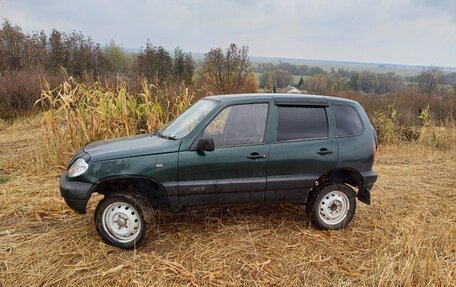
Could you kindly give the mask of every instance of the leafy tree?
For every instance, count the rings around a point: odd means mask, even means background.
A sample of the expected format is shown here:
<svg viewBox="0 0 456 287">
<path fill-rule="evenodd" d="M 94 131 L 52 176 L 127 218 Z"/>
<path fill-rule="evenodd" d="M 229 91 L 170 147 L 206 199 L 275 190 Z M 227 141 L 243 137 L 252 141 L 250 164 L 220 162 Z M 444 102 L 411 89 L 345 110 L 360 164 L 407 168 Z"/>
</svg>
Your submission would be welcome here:
<svg viewBox="0 0 456 287">
<path fill-rule="evenodd" d="M 272 89 L 274 85 L 274 76 L 273 72 L 264 72 L 266 73 L 262 73 L 259 77 L 259 83 L 260 87 L 270 89 Z"/>
<path fill-rule="evenodd" d="M 357 90 L 359 89 L 358 85 L 359 77 L 359 73 L 357 72 L 351 72 L 348 83 L 350 89 L 351 88 L 353 90 Z"/>
<path fill-rule="evenodd" d="M 293 77 L 288 71 L 284 70 L 276 70 L 274 71 L 266 72 L 261 75 L 259 79 L 260 85 L 260 87 L 265 88 L 271 89 L 275 84 L 276 88 L 282 88 L 286 87 L 292 83 Z"/>
<path fill-rule="evenodd" d="M 45 61 L 45 51 L 37 41 L 32 37 L 23 33 L 21 28 L 19 26 L 11 24 L 7 19 L 2 24 L 0 32 L 0 70 L 14 70 L 29 69 L 37 66 Z"/>
<path fill-rule="evenodd" d="M 250 72 L 248 75 L 244 84 L 243 92 L 250 93 L 257 93 L 258 91 L 258 85 L 257 81 L 253 72 Z"/>
<path fill-rule="evenodd" d="M 302 75 L 298 83 L 297 87 L 298 89 L 303 87 L 304 83 L 304 80 Z"/>
<path fill-rule="evenodd" d="M 262 63 L 256 64 L 253 68 L 254 71 L 259 73 L 263 73 L 278 70 L 285 70 L 289 72 L 293 75 L 307 75 L 309 72 L 309 67 L 306 65 L 295 65 L 288 63 L 282 62 L 276 65 L 275 65 L 271 63 Z M 317 70 L 312 70 L 315 71 Z"/>
<path fill-rule="evenodd" d="M 448 73 L 445 75 L 444 76 L 441 83 L 445 85 L 456 85 L 456 72 L 451 72 L 453 73 Z"/>
<path fill-rule="evenodd" d="M 148 41 L 146 44 L 146 48 L 142 49 L 137 59 L 137 70 L 140 75 L 145 77 L 151 81 L 159 84 L 163 84 L 168 81 L 171 77 L 172 73 L 172 59 L 167 51 L 162 47 L 155 47 Z"/>
<path fill-rule="evenodd" d="M 101 74 L 111 70 L 111 63 L 106 57 L 102 48 L 89 37 L 84 36 L 81 32 L 72 31 L 69 35 L 54 29 L 51 33 L 48 42 L 48 54 L 47 69 L 55 71 L 62 67 L 71 75 L 77 77 L 97 77 Z M 42 34 L 41 39 L 44 38 Z"/>
<path fill-rule="evenodd" d="M 417 78 L 419 89 L 421 93 L 429 96 L 436 92 L 443 78 L 443 72 L 441 68 L 437 67 L 430 67 L 423 69 L 423 70 L 417 77 Z"/>
<path fill-rule="evenodd" d="M 377 74 L 379 82 L 379 86 L 377 90 L 375 92 L 378 94 L 382 94 L 390 92 L 397 91 L 403 88 L 404 84 L 402 79 L 393 72 L 390 72 L 385 74 L 381 74 L 381 73 Z"/>
<path fill-rule="evenodd" d="M 66 54 L 64 42 L 64 37 L 63 33 L 60 32 L 55 29 L 53 29 L 50 35 L 49 40 L 49 55 L 48 68 L 52 70 L 56 70 L 60 68 L 62 66 L 66 66 L 65 62 L 65 54 Z"/>
<path fill-rule="evenodd" d="M 156 60 L 157 74 L 157 78 L 159 83 L 164 83 L 169 80 L 172 74 L 172 59 L 167 51 L 161 46 L 160 45 L 156 51 Z"/>
<path fill-rule="evenodd" d="M 209 90 L 215 93 L 221 94 L 238 93 L 245 92 L 246 88 L 245 84 L 251 70 L 251 64 L 248 55 L 248 48 L 245 46 L 238 48 L 236 44 L 232 43 L 224 52 L 221 48 L 216 48 L 212 49 L 206 54 L 202 69 L 201 75 L 203 82 Z"/>
<path fill-rule="evenodd" d="M 366 93 L 373 93 L 379 88 L 380 84 L 380 82 L 377 75 L 374 73 L 367 71 L 361 71 L 363 72 L 359 73 L 359 78 L 357 82 L 358 89 Z"/>
<path fill-rule="evenodd" d="M 65 51 L 64 68 L 72 75 L 78 77 L 97 77 L 104 71 L 108 70 L 108 63 L 99 44 L 94 42 L 91 37 L 86 37 L 80 32 L 73 31 L 73 32 L 67 35 L 63 34 L 64 38 Z"/>
<path fill-rule="evenodd" d="M 307 71 L 306 75 L 307 74 L 308 75 L 325 74 L 327 73 L 321 68 L 319 67 L 310 67 Z"/>
<path fill-rule="evenodd" d="M 112 41 L 105 47 L 103 51 L 107 61 L 109 65 L 113 72 L 120 74 L 129 74 L 131 69 L 132 61 L 132 57 L 118 44 L 114 40 L 110 40 Z"/>
<path fill-rule="evenodd" d="M 346 70 L 342 68 L 339 68 L 337 72 L 337 74 L 344 78 L 349 78 L 350 76 L 351 75 L 349 70 Z"/>
<path fill-rule="evenodd" d="M 0 70 L 13 69 L 20 69 L 22 65 L 20 55 L 20 50 L 21 42 L 24 40 L 25 36 L 22 31 L 18 26 L 14 26 L 6 19 L 2 24 L 2 28 L 0 32 Z"/>
<path fill-rule="evenodd" d="M 328 83 L 328 77 L 324 75 L 318 75 L 311 76 L 307 78 L 306 79 L 305 84 L 304 86 L 306 90 L 318 93 L 322 93 L 326 91 L 327 89 Z"/>
<path fill-rule="evenodd" d="M 186 85 L 190 85 L 192 82 L 195 69 L 195 62 L 192 57 L 191 54 L 187 54 L 185 55 L 184 66 L 184 73 L 182 78 Z"/>
<path fill-rule="evenodd" d="M 290 72 L 289 72 L 285 70 L 278 70 L 274 72 L 274 76 L 275 82 L 278 88 L 283 88 L 288 86 L 292 83 L 293 79 L 293 77 Z"/>
<path fill-rule="evenodd" d="M 48 60 L 48 53 L 47 49 L 48 43 L 48 39 L 46 34 L 43 30 L 38 33 L 39 32 L 34 32 L 31 36 L 31 41 L 33 48 L 33 53 L 34 61 L 33 66 L 38 66 L 44 68 L 46 67 Z"/>
<path fill-rule="evenodd" d="M 264 87 L 269 88 L 267 89 L 271 89 L 276 86 L 275 83 L 274 77 L 273 73 L 269 72 L 268 73 L 264 73 L 267 75 Z"/>
<path fill-rule="evenodd" d="M 173 67 L 173 75 L 176 82 L 179 83 L 183 82 L 187 85 L 191 85 L 195 66 L 194 62 L 190 54 L 185 54 L 180 48 L 176 48 L 174 52 Z"/>
</svg>

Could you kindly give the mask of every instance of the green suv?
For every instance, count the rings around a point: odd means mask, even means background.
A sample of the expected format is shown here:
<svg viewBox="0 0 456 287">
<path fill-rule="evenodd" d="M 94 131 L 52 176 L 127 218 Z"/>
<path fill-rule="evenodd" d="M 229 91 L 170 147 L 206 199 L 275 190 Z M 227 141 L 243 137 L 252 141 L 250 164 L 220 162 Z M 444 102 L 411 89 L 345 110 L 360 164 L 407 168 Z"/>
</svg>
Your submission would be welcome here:
<svg viewBox="0 0 456 287">
<path fill-rule="evenodd" d="M 85 213 L 88 200 L 94 192 L 105 195 L 95 210 L 96 229 L 104 241 L 111 245 L 128 249 L 139 245 L 145 237 L 147 228 L 154 226 L 153 210 L 175 211 L 252 203 L 280 203 L 287 202 L 305 204 L 308 216 L 312 224 L 319 229 L 341 229 L 351 221 L 356 209 L 356 198 L 370 205 L 370 191 L 378 176 L 372 169 L 377 147 L 376 134 L 365 112 L 357 102 L 345 99 L 321 96 L 269 94 L 207 96 L 197 102 L 173 121 L 155 133 L 96 142 L 86 145 L 71 158 L 67 172 L 60 179 L 60 191 L 67 205 L 79 213 Z"/>
</svg>

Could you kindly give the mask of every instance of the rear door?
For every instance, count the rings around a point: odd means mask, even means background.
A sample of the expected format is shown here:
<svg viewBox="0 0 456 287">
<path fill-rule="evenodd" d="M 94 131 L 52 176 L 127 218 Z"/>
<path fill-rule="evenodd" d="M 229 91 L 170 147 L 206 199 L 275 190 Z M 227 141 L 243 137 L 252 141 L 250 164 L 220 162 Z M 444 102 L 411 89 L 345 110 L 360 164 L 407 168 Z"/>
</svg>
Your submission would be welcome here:
<svg viewBox="0 0 456 287">
<path fill-rule="evenodd" d="M 337 164 L 338 150 L 337 141 L 334 134 L 333 119 L 329 105 L 325 102 L 307 103 L 284 103 L 276 102 L 275 138 L 270 146 L 270 151 L 267 176 L 267 186 L 266 201 L 291 201 L 302 202 L 306 200 L 308 192 L 320 175 L 331 169 L 336 168 Z"/>
<path fill-rule="evenodd" d="M 221 111 L 209 124 L 203 131 L 202 137 L 210 137 L 214 139 L 215 145 L 215 151 L 205 152 L 193 150 L 179 152 L 178 186 L 181 204 L 185 206 L 206 206 L 223 205 L 246 202 L 264 201 L 266 186 L 267 161 L 269 156 L 269 147 L 265 142 L 265 134 L 269 103 L 254 103 L 229 106 Z"/>
</svg>

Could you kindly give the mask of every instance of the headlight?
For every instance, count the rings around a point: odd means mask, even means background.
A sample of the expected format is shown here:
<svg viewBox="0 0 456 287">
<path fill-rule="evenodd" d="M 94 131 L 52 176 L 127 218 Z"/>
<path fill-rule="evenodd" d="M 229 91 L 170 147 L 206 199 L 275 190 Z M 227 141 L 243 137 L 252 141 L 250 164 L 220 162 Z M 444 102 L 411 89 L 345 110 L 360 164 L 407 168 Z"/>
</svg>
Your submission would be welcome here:
<svg viewBox="0 0 456 287">
<path fill-rule="evenodd" d="M 71 166 L 68 170 L 67 174 L 68 174 L 69 177 L 76 177 L 80 175 L 81 175 L 87 171 L 89 165 L 88 164 L 84 159 L 80 158 L 78 158 Z"/>
</svg>

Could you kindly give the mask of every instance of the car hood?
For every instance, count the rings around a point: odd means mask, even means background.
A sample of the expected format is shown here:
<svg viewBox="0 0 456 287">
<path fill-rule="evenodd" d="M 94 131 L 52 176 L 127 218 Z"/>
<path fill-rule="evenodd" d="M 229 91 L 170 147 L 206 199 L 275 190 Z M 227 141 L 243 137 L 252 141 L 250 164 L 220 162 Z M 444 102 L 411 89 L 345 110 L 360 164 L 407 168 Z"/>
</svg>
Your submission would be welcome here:
<svg viewBox="0 0 456 287">
<path fill-rule="evenodd" d="M 152 135 L 139 135 L 137 136 L 122 137 L 113 139 L 94 142 L 89 144 L 84 147 L 84 151 L 90 155 L 90 161 L 94 162 L 122 158 L 146 155 L 178 152 L 181 140 L 171 140 Z"/>
</svg>

